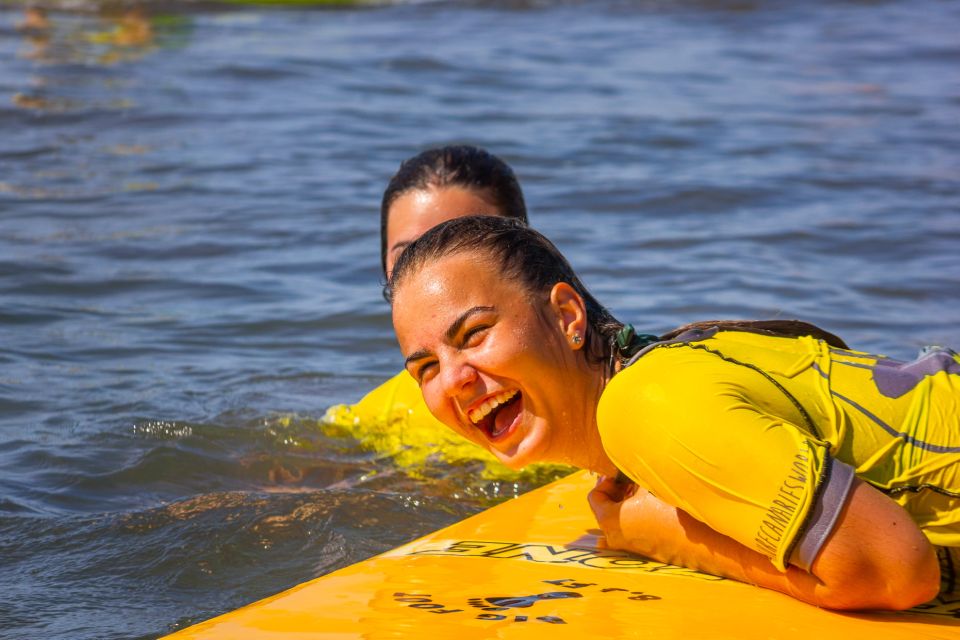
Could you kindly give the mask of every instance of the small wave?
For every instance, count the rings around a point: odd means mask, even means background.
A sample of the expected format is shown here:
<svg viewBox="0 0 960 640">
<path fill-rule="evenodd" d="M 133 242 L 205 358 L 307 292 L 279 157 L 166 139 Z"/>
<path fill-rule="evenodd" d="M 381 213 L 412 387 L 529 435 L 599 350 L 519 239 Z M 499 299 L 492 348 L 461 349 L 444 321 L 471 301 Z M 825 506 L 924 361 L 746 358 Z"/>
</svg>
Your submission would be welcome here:
<svg viewBox="0 0 960 640">
<path fill-rule="evenodd" d="M 373 416 L 363 413 L 358 406 L 337 405 L 329 408 L 318 426 L 327 435 L 354 438 L 366 449 L 388 457 L 407 474 L 416 477 L 426 477 L 434 474 L 438 468 L 451 475 L 462 475 L 456 470 L 471 463 L 479 463 L 481 478 L 489 480 L 498 480 L 529 483 L 535 485 L 570 473 L 571 468 L 563 465 L 534 465 L 521 470 L 512 470 L 504 466 L 489 453 L 445 428 L 439 428 L 433 423 L 423 423 L 409 419 L 409 410 L 402 406 L 388 416 Z"/>
<path fill-rule="evenodd" d="M 704 185 L 692 187 L 681 187 L 666 193 L 639 196 L 634 192 L 634 207 L 653 213 L 664 212 L 672 216 L 699 216 L 715 212 L 724 212 L 740 208 L 757 206 L 775 193 L 767 188 L 757 186 L 751 187 L 717 186 Z"/>
<path fill-rule="evenodd" d="M 236 62 L 229 64 L 213 67 L 207 71 L 212 77 L 223 78 L 232 78 L 243 81 L 257 82 L 293 78 L 309 77 L 308 71 L 291 68 L 289 64 L 284 67 L 275 67 L 257 66 Z"/>
<path fill-rule="evenodd" d="M 189 424 L 176 421 L 154 420 L 150 420 L 138 423 L 133 426 L 133 432 L 135 436 L 164 440 L 174 440 L 188 437 L 193 435 L 193 427 Z"/>
</svg>

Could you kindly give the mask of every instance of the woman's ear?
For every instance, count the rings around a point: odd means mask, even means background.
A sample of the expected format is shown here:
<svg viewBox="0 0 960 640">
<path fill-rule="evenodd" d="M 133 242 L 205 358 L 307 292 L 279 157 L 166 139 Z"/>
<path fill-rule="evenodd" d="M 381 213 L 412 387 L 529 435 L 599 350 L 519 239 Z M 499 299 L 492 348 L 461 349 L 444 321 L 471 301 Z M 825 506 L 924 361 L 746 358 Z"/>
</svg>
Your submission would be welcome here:
<svg viewBox="0 0 960 640">
<path fill-rule="evenodd" d="M 559 282 L 553 286 L 550 295 L 550 304 L 555 313 L 562 333 L 566 338 L 568 345 L 575 350 L 579 350 L 586 342 L 587 317 L 584 300 L 576 290 L 569 284 L 565 282 Z"/>
</svg>

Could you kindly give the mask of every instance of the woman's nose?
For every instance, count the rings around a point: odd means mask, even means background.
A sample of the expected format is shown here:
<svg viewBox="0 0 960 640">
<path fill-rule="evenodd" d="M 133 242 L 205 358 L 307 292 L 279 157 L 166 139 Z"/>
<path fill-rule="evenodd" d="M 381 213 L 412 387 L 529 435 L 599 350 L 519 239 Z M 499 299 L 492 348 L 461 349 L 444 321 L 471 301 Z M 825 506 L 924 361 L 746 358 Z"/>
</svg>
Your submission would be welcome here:
<svg viewBox="0 0 960 640">
<path fill-rule="evenodd" d="M 455 359 L 447 363 L 443 376 L 443 385 L 444 391 L 448 397 L 455 397 L 464 391 L 477 377 L 477 371 L 472 365 L 459 359 Z"/>
</svg>

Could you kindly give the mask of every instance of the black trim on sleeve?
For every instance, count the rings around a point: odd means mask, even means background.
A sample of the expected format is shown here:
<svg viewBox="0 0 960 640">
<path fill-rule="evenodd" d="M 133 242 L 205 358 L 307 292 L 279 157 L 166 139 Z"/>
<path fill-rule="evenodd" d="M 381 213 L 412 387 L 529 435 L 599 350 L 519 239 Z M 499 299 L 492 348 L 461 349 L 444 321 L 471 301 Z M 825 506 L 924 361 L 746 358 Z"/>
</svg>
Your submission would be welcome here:
<svg viewBox="0 0 960 640">
<path fill-rule="evenodd" d="M 956 551 L 954 548 L 937 546 L 936 552 L 939 563 L 941 575 L 941 594 L 953 594 L 957 588 L 957 574 L 953 556 Z"/>
</svg>

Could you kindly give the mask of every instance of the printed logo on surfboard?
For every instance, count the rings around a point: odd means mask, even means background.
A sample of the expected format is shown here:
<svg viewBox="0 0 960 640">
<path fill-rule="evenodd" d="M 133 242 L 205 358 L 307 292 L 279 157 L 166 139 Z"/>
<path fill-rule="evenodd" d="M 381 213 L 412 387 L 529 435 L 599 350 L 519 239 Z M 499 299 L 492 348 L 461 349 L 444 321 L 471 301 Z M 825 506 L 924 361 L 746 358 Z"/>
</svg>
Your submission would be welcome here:
<svg viewBox="0 0 960 640">
<path fill-rule="evenodd" d="M 634 590 L 595 583 L 582 582 L 567 578 L 541 581 L 557 590 L 511 595 L 477 596 L 467 598 L 465 602 L 441 601 L 432 594 L 421 592 L 394 592 L 394 602 L 411 608 L 438 615 L 456 614 L 469 616 L 482 621 L 503 621 L 514 623 L 568 624 L 563 607 L 558 601 L 577 600 L 587 597 L 607 597 L 642 602 L 661 600 L 660 596 Z"/>
<path fill-rule="evenodd" d="M 428 542 L 399 548 L 398 555 L 429 556 L 478 557 L 502 560 L 516 560 L 556 566 L 573 566 L 609 570 L 629 570 L 663 575 L 680 576 L 709 581 L 722 581 L 727 579 L 681 567 L 657 562 L 620 551 L 581 547 L 530 543 L 472 540 L 433 540 Z M 508 607 L 504 603 L 516 601 L 532 607 L 537 603 L 558 599 L 555 592 L 512 595 L 480 596 L 469 599 L 466 605 L 485 611 L 477 617 L 482 620 L 506 620 L 511 615 L 519 621 L 559 622 L 548 620 L 551 616 L 530 617 L 527 613 L 516 614 L 489 608 L 503 606 L 507 610 L 527 607 Z M 950 593 L 942 593 L 932 601 L 901 613 L 954 618 L 960 618 L 960 590 Z M 449 607 L 435 601 L 432 595 L 421 593 L 398 593 L 394 598 L 399 602 L 406 602 L 402 598 L 417 598 L 408 605 L 436 613 L 462 613 L 460 606 Z M 569 584 L 563 586 L 577 585 L 581 588 L 596 585 L 568 580 L 560 580 Z M 607 593 L 627 590 L 605 587 L 600 592 Z M 641 592 L 631 592 L 634 600 L 648 595 Z M 657 595 L 646 599 L 660 599 Z"/>
<path fill-rule="evenodd" d="M 660 563 L 621 551 L 545 544 L 471 540 L 449 541 L 433 541 L 408 551 L 407 555 L 417 555 L 475 557 L 516 560 L 553 565 L 570 565 L 601 569 L 627 570 L 682 576 L 711 581 L 719 581 L 723 578 L 683 567 Z"/>
</svg>

